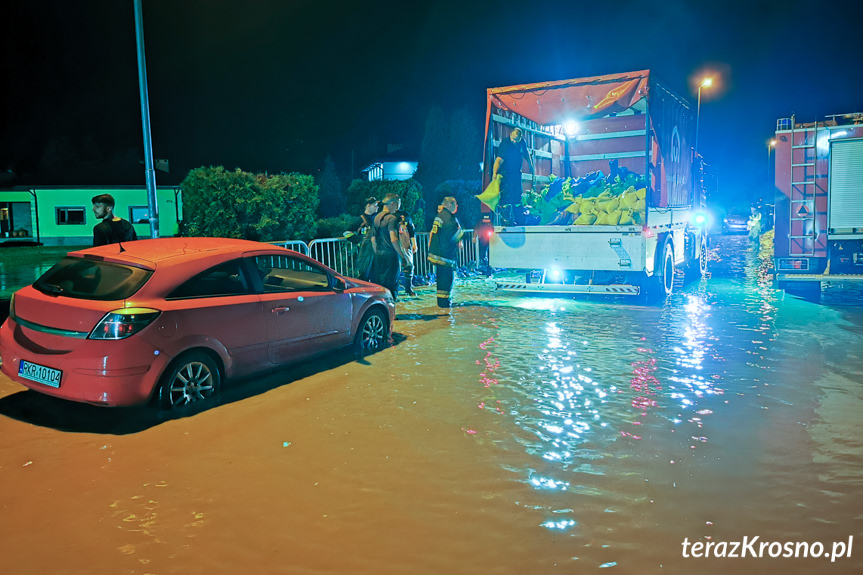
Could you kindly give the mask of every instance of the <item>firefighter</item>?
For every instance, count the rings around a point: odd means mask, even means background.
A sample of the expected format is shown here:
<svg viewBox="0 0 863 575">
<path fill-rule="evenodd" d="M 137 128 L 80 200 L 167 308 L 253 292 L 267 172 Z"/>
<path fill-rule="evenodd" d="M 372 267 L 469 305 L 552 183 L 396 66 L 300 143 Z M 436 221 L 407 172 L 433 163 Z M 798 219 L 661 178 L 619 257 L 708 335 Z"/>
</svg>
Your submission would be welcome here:
<svg viewBox="0 0 863 575">
<path fill-rule="evenodd" d="M 458 208 L 456 198 L 447 196 L 443 199 L 431 230 L 429 238 L 429 250 L 428 261 L 436 266 L 437 288 L 437 306 L 443 309 L 452 308 L 452 291 L 457 264 L 458 250 L 463 233 L 458 220 L 455 216 Z"/>
</svg>

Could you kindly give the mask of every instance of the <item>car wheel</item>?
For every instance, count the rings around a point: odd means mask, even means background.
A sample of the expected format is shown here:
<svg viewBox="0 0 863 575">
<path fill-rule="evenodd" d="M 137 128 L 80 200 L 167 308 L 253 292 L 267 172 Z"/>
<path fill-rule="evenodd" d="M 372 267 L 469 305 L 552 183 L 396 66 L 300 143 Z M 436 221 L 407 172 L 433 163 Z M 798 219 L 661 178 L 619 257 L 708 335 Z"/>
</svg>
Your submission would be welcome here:
<svg viewBox="0 0 863 575">
<path fill-rule="evenodd" d="M 180 408 L 203 402 L 218 394 L 221 382 L 221 374 L 214 360 L 205 352 L 193 351 L 182 355 L 173 361 L 162 378 L 159 389 L 158 403 L 161 408 L 166 410 Z"/>
<path fill-rule="evenodd" d="M 379 351 L 385 347 L 388 340 L 388 328 L 384 313 L 379 310 L 373 310 L 366 312 L 359 324 L 354 343 L 354 348 L 356 352 L 361 354 L 372 353 Z"/>
</svg>

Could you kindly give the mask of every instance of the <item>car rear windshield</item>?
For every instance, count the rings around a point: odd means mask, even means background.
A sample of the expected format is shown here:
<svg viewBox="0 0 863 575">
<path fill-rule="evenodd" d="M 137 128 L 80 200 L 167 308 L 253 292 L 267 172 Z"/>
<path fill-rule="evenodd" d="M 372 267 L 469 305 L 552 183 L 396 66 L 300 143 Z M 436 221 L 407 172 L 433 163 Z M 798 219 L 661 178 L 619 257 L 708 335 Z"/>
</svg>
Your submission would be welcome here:
<svg viewBox="0 0 863 575">
<path fill-rule="evenodd" d="M 138 291 L 152 275 L 152 271 L 116 263 L 73 257 L 66 257 L 51 268 L 34 283 L 32 287 L 44 293 L 82 299 L 108 301 L 126 299 Z"/>
</svg>

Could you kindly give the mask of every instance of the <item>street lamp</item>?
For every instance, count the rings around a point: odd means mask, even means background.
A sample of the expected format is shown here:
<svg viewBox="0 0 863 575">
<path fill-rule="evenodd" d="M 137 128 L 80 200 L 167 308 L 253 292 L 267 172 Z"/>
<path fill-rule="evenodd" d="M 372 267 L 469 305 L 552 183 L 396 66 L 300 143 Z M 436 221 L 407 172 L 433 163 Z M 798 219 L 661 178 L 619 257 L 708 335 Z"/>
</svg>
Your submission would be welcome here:
<svg viewBox="0 0 863 575">
<path fill-rule="evenodd" d="M 709 77 L 702 80 L 698 87 L 697 112 L 696 121 L 696 125 L 695 142 L 694 151 L 697 157 L 698 140 L 699 132 L 700 114 L 701 96 L 702 88 L 708 88 L 712 86 L 713 79 Z"/>
</svg>

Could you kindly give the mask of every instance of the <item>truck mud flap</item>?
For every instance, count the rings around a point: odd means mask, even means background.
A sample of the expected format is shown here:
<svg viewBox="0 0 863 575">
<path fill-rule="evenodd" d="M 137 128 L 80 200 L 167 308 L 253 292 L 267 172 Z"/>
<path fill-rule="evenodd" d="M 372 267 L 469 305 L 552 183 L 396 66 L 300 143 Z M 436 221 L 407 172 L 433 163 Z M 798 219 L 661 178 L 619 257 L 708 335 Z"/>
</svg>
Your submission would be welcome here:
<svg viewBox="0 0 863 575">
<path fill-rule="evenodd" d="M 497 289 L 509 292 L 544 294 L 548 295 L 587 294 L 626 295 L 639 295 L 641 291 L 639 286 L 624 284 L 594 285 L 583 284 L 545 284 L 514 282 L 496 282 Z"/>
</svg>

